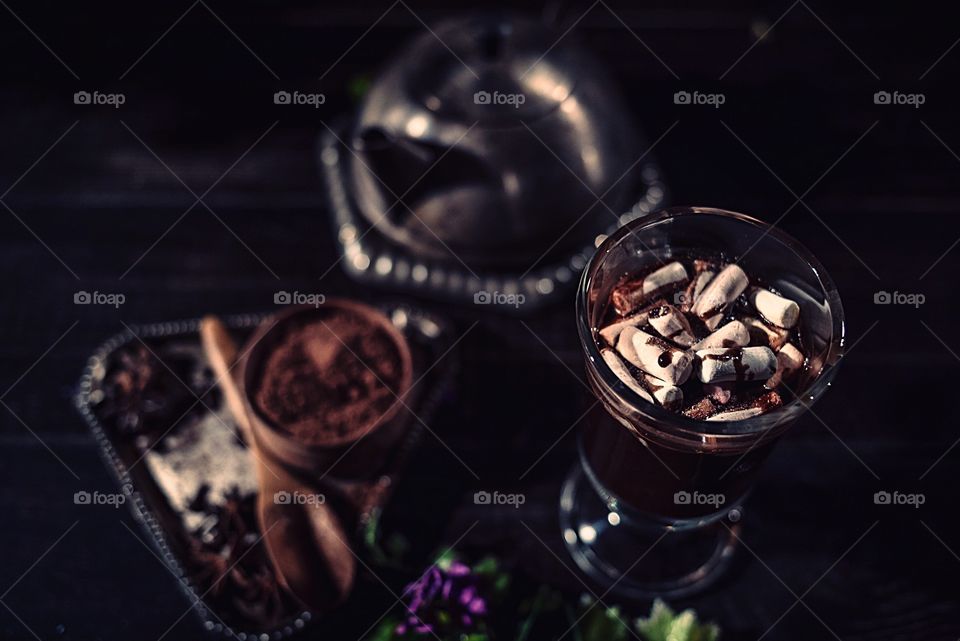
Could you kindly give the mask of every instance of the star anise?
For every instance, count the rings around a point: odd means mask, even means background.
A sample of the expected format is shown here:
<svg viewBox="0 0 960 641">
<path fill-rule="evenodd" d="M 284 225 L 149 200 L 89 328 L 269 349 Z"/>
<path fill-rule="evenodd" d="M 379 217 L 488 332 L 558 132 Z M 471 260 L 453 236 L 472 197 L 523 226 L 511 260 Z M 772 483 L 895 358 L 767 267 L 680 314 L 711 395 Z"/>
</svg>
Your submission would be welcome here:
<svg viewBox="0 0 960 641">
<path fill-rule="evenodd" d="M 166 353 L 162 344 L 150 349 L 139 343 L 132 343 L 119 349 L 110 356 L 106 374 L 94 391 L 97 398 L 97 411 L 101 419 L 121 436 L 134 439 L 139 447 L 150 447 L 174 426 L 185 424 L 185 413 L 191 414 L 205 411 L 203 403 L 197 402 L 197 397 L 211 388 L 209 370 L 195 358 L 185 353 L 173 351 Z M 207 399 L 203 402 L 213 408 L 216 399 Z"/>
<path fill-rule="evenodd" d="M 226 555 L 210 549 L 195 539 L 191 539 L 189 552 L 193 576 L 191 577 L 202 593 L 206 593 L 215 597 L 221 596 L 228 586 L 225 576 L 229 568 L 229 559 Z"/>
<path fill-rule="evenodd" d="M 202 592 L 209 590 L 207 600 L 226 618 L 232 611 L 246 620 L 262 625 L 271 625 L 290 615 L 296 609 L 292 601 L 278 583 L 256 525 L 254 495 L 242 495 L 235 487 L 226 497 L 222 504 L 212 504 L 207 489 L 202 489 L 191 505 L 193 509 L 206 513 L 213 522 L 196 532 L 191 540 L 191 555 L 198 567 L 194 576 Z"/>
</svg>

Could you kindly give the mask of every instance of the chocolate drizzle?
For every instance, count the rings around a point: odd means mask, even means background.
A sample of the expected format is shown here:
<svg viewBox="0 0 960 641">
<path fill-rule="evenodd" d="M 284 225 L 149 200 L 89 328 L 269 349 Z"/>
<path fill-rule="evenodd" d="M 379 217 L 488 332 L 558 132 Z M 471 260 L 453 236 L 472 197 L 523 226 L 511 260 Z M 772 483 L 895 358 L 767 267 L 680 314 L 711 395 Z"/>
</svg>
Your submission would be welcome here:
<svg viewBox="0 0 960 641">
<path fill-rule="evenodd" d="M 701 358 L 706 360 L 725 361 L 732 361 L 736 372 L 736 382 L 740 383 L 754 379 L 754 374 L 750 373 L 749 365 L 744 364 L 742 359 L 743 353 L 742 348 L 737 346 L 727 348 L 724 352 L 716 354 L 704 354 Z"/>
<path fill-rule="evenodd" d="M 722 303 L 708 310 L 697 315 L 700 319 L 700 320 L 704 321 L 717 315 L 721 313 L 728 307 L 728 303 Z"/>
</svg>

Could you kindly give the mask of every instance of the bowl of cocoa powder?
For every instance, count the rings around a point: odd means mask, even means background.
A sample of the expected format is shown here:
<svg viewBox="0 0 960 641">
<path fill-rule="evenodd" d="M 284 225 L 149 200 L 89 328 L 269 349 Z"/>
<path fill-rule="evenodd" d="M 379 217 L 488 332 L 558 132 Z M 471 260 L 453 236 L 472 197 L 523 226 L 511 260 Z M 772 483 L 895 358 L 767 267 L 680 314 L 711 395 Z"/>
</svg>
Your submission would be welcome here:
<svg viewBox="0 0 960 641">
<path fill-rule="evenodd" d="M 255 438 L 265 451 L 282 462 L 308 471 L 352 476 L 375 474 L 408 423 L 405 408 L 412 377 L 412 358 L 408 341 L 380 311 L 362 303 L 330 298 L 317 307 L 293 307 L 269 317 L 251 337 L 243 351 L 241 375 L 244 399 Z"/>
</svg>

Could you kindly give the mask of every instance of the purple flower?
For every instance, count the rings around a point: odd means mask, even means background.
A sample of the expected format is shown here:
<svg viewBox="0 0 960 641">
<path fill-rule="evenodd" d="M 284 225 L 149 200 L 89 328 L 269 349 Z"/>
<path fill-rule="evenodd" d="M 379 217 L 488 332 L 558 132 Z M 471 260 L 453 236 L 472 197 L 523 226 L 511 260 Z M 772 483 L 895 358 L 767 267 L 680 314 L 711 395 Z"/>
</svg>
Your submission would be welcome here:
<svg viewBox="0 0 960 641">
<path fill-rule="evenodd" d="M 403 621 L 396 628 L 397 636 L 436 634 L 442 638 L 447 633 L 470 632 L 476 626 L 482 623 L 482 619 L 487 613 L 487 605 L 479 590 L 479 577 L 466 565 L 458 561 L 452 561 L 444 568 L 434 564 L 416 581 L 406 587 L 403 594 L 406 601 L 406 610 Z"/>
</svg>

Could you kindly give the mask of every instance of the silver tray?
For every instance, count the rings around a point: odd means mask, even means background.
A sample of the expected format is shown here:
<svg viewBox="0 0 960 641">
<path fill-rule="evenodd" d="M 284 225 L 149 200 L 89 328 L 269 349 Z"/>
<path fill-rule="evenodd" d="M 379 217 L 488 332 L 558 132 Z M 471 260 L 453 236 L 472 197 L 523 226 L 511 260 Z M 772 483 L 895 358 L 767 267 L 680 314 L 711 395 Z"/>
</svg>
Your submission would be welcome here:
<svg viewBox="0 0 960 641">
<path fill-rule="evenodd" d="M 237 617 L 214 609 L 205 599 L 189 570 L 184 547 L 192 535 L 187 525 L 187 515 L 182 507 L 174 506 L 147 464 L 133 465 L 143 452 L 130 438 L 115 433 L 100 418 L 96 389 L 105 376 L 112 357 L 119 349 L 143 340 L 153 352 L 153 344 L 175 345 L 180 354 L 192 353 L 201 365 L 205 364 L 199 334 L 200 318 L 181 321 L 136 326 L 105 341 L 89 358 L 78 385 L 74 403 L 92 432 L 104 461 L 124 494 L 135 520 L 141 525 L 158 554 L 178 580 L 178 584 L 208 632 L 242 640 L 266 641 L 290 637 L 304 629 L 318 616 L 309 610 L 293 609 L 277 624 L 263 630 L 249 624 L 242 630 L 223 621 Z M 428 421 L 441 399 L 456 363 L 456 356 L 445 354 L 451 343 L 450 330 L 446 322 L 417 308 L 402 304 L 379 306 L 410 342 L 414 357 L 414 376 L 419 377 L 426 368 L 430 370 L 422 384 L 424 390 L 415 403 L 416 415 Z M 224 317 L 223 321 L 241 341 L 269 314 L 246 314 Z M 421 436 L 422 428 L 413 421 L 388 473 L 396 474 Z M 195 425 L 210 419 L 213 412 L 221 416 L 215 421 L 228 423 L 235 429 L 221 396 L 217 407 L 202 407 L 189 423 Z M 359 518 L 361 528 L 368 513 Z M 169 432 L 176 435 L 181 432 L 179 428 Z M 164 435 L 158 444 L 171 436 Z M 180 518 L 170 518 L 171 512 Z"/>
</svg>

